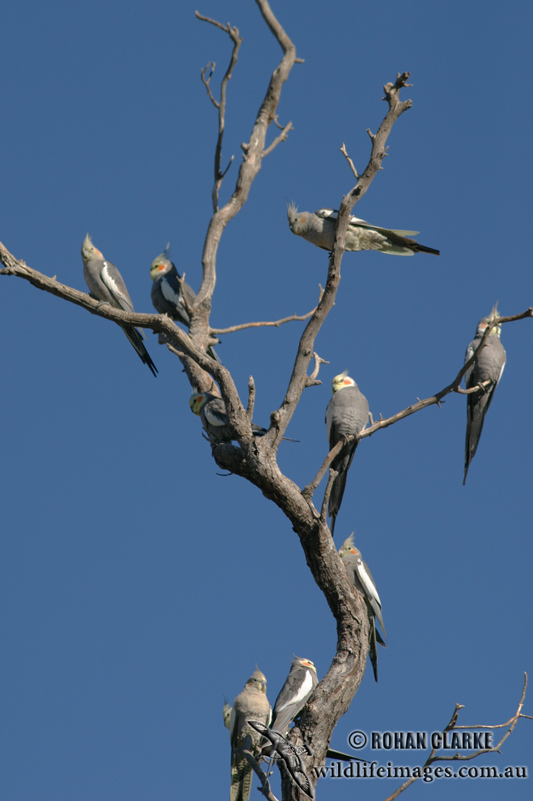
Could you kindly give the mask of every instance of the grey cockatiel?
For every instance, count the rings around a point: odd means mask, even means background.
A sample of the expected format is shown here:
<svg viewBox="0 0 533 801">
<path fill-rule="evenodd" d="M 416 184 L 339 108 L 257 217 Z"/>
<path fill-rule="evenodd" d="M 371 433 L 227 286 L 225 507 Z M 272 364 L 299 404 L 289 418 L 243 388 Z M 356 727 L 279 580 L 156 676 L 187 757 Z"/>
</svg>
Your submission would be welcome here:
<svg viewBox="0 0 533 801">
<path fill-rule="evenodd" d="M 372 225 L 356 217 L 351 216 L 345 239 L 345 251 L 375 250 L 386 254 L 402 256 L 410 256 L 418 252 L 440 255 L 440 251 L 421 245 L 409 236 L 419 233 L 415 231 L 392 230 Z M 313 213 L 305 212 L 300 212 L 292 202 L 288 207 L 288 219 L 290 228 L 293 233 L 302 237 L 313 244 L 329 251 L 333 249 L 334 234 L 338 211 L 324 208 Z"/>
<path fill-rule="evenodd" d="M 189 328 L 191 323 L 191 319 L 188 309 L 193 306 L 196 296 L 195 292 L 185 281 L 181 280 L 174 264 L 167 257 L 169 246 L 168 244 L 165 251 L 155 258 L 151 265 L 150 276 L 153 282 L 151 293 L 152 302 L 158 313 L 167 315 Z M 215 360 L 220 361 L 210 345 L 206 352 Z"/>
<path fill-rule="evenodd" d="M 225 404 L 222 399 L 208 392 L 193 392 L 190 399 L 189 404 L 192 411 L 201 418 L 202 424 L 212 443 L 230 442 L 234 438 L 228 424 Z M 268 430 L 252 422 L 251 426 L 253 436 L 263 436 Z M 295 441 L 284 437 L 283 439 L 287 441 Z"/>
<path fill-rule="evenodd" d="M 303 708 L 313 693 L 318 683 L 317 671 L 313 662 L 305 658 L 294 657 L 289 674 L 276 700 L 273 712 L 272 728 L 278 731 L 285 736 L 291 723 Z"/>
<path fill-rule="evenodd" d="M 115 308 L 130 312 L 134 311 L 133 305 L 122 276 L 114 264 L 106 260 L 101 252 L 95 248 L 88 233 L 84 240 L 81 251 L 84 267 L 84 277 L 92 297 L 107 303 Z M 131 325 L 123 325 L 122 328 L 128 339 L 141 359 L 149 368 L 155 377 L 158 372 L 142 341 L 143 335 L 138 329 Z"/>
<path fill-rule="evenodd" d="M 380 598 L 370 570 L 362 558 L 360 551 L 355 547 L 352 534 L 345 541 L 339 550 L 340 557 L 345 567 L 350 581 L 363 595 L 366 602 L 370 626 L 369 651 L 369 657 L 372 663 L 375 681 L 378 682 L 377 655 L 377 641 L 385 647 L 385 643 L 376 627 L 375 618 L 377 618 L 386 639 L 386 634 L 382 616 L 382 608 Z"/>
<path fill-rule="evenodd" d="M 248 801 L 252 784 L 253 770 L 243 755 L 235 750 L 243 746 L 246 736 L 251 737 L 250 748 L 252 753 L 258 756 L 262 737 L 254 728 L 247 724 L 247 720 L 251 719 L 263 724 L 268 727 L 271 721 L 272 711 L 266 695 L 266 678 L 260 670 L 256 669 L 245 685 L 244 689 L 235 699 L 232 709 L 229 728 L 232 754 L 231 759 L 231 778 L 230 801 Z"/>
<path fill-rule="evenodd" d="M 485 416 L 490 406 L 495 389 L 501 378 L 506 361 L 506 352 L 500 340 L 501 330 L 501 325 L 497 325 L 492 328 L 485 345 L 473 363 L 468 369 L 465 375 L 465 382 L 467 390 L 484 382 L 490 382 L 489 386 L 467 396 L 467 423 L 465 449 L 465 463 L 463 485 L 465 484 L 466 478 L 470 463 L 476 452 L 481 435 Z M 475 338 L 468 346 L 465 357 L 465 362 L 471 358 L 479 344 L 488 324 L 493 321 L 499 319 L 496 301 L 489 316 L 482 318 L 478 324 Z"/>
<path fill-rule="evenodd" d="M 326 423 L 330 450 L 341 440 L 349 436 L 357 436 L 365 426 L 368 420 L 369 406 L 367 399 L 360 391 L 355 381 L 348 376 L 349 372 L 345 371 L 332 379 L 332 391 L 333 395 L 326 409 Z M 356 438 L 350 442 L 345 444 L 331 464 L 331 468 L 338 472 L 332 487 L 328 509 L 331 520 L 330 528 L 333 536 L 336 518 L 340 508 L 345 488 L 347 476 L 358 442 Z"/>
</svg>

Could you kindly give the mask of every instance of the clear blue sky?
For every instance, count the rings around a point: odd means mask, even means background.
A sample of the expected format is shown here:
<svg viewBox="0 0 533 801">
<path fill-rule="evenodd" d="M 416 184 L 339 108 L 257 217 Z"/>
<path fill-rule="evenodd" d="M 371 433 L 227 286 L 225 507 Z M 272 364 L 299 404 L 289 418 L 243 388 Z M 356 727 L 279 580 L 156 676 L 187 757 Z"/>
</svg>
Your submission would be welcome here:
<svg viewBox="0 0 533 801">
<path fill-rule="evenodd" d="M 148 333 L 148 348 L 160 372 L 155 380 L 116 327 L 14 278 L 0 277 L 2 397 L 1 684 L 3 689 L 0 797 L 9 801 L 119 801 L 224 798 L 228 794 L 230 749 L 221 714 L 224 694 L 232 701 L 257 664 L 266 675 L 271 703 L 285 680 L 293 653 L 313 659 L 323 677 L 335 652 L 335 622 L 305 563 L 298 539 L 278 509 L 238 477 L 221 477 L 188 403 L 190 388 L 177 360 Z M 333 376 L 348 367 L 369 401 L 373 417 L 388 416 L 447 385 L 459 369 L 477 323 L 499 298 L 501 314 L 519 313 L 533 303 L 531 260 L 531 4 L 525 3 L 336 2 L 272 2 L 305 63 L 296 66 L 281 96 L 279 123 L 295 125 L 288 140 L 266 159 L 245 208 L 226 230 L 220 248 L 212 324 L 221 327 L 311 310 L 326 279 L 327 255 L 290 233 L 286 219 L 286 198 L 305 210 L 337 205 L 354 180 L 339 149 L 344 141 L 359 170 L 370 155 L 366 128 L 376 130 L 386 109 L 381 86 L 404 70 L 411 72 L 413 106 L 394 127 L 384 168 L 354 213 L 378 225 L 420 230 L 419 242 L 442 250 L 441 257 L 390 258 L 375 253 L 345 254 L 336 305 L 317 339 L 323 385 L 306 391 L 288 432 L 301 444 L 282 444 L 280 467 L 302 487 L 313 477 L 327 452 L 324 416 Z M 200 68 L 215 60 L 215 85 L 229 61 L 230 43 L 225 34 L 194 19 L 194 9 L 237 26 L 245 39 L 229 90 L 223 162 L 236 155 L 222 189 L 223 201 L 232 192 L 241 150 L 281 51 L 251 1 L 17 2 L 2 10 L 2 243 L 32 267 L 84 290 L 80 247 L 86 232 L 123 274 L 137 311 L 151 311 L 149 265 L 170 239 L 175 264 L 198 289 L 203 238 L 209 221 L 216 114 L 200 81 Z M 344 749 L 349 731 L 435 731 L 447 724 L 456 702 L 465 703 L 461 723 L 504 723 L 516 710 L 525 670 L 533 669 L 531 508 L 533 426 L 531 421 L 533 321 L 527 320 L 502 329 L 508 361 L 466 483 L 462 486 L 466 398 L 457 395 L 364 441 L 356 453 L 336 531 L 337 547 L 352 530 L 379 587 L 389 644 L 380 654 L 378 686 L 368 669 L 358 694 L 334 733 L 333 745 Z M 302 323 L 226 336 L 218 350 L 243 395 L 251 373 L 257 385 L 255 420 L 264 424 L 284 396 Z M 403 799 L 530 799 L 530 781 L 451 781 L 414 785 Z M 523 720 L 498 754 L 472 764 L 532 766 L 533 722 Z M 386 798 L 398 781 L 321 781 L 317 797 L 325 799 Z M 359 756 L 413 766 L 425 757 L 399 751 L 384 754 L 365 749 Z M 533 713 L 533 687 L 524 711 Z"/>
</svg>

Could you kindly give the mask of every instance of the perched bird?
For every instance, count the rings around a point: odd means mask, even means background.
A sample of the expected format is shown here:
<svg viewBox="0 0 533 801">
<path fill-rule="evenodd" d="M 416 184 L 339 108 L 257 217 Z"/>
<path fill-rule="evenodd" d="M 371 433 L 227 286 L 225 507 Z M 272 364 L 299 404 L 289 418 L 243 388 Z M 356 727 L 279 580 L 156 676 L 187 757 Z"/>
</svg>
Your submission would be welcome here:
<svg viewBox="0 0 533 801">
<path fill-rule="evenodd" d="M 167 245 L 166 249 L 151 263 L 150 276 L 153 281 L 151 295 L 153 305 L 159 314 L 166 314 L 176 321 L 190 328 L 191 318 L 188 309 L 192 307 L 196 298 L 196 294 L 186 281 L 182 280 L 173 263 L 167 256 L 170 245 Z M 207 350 L 211 358 L 220 361 L 210 345 Z"/>
<path fill-rule="evenodd" d="M 376 250 L 386 254 L 402 256 L 410 256 L 418 252 L 440 255 L 440 251 L 421 245 L 415 240 L 408 237 L 419 233 L 415 231 L 391 230 L 373 225 L 351 215 L 345 239 L 345 251 Z M 288 207 L 288 215 L 289 227 L 293 233 L 302 237 L 316 246 L 329 251 L 333 248 L 335 227 L 338 214 L 338 210 L 326 209 L 320 209 L 313 213 L 305 212 L 300 212 L 292 202 Z"/>
<path fill-rule="evenodd" d="M 130 312 L 134 311 L 133 305 L 122 276 L 114 264 L 106 260 L 101 252 L 95 248 L 88 233 L 84 240 L 81 251 L 84 267 L 84 277 L 90 291 L 91 296 L 99 300 L 107 303 L 115 308 Z M 123 331 L 141 359 L 149 368 L 155 377 L 158 372 L 142 341 L 144 335 L 132 325 L 121 325 Z"/>
<path fill-rule="evenodd" d="M 271 721 L 272 713 L 266 694 L 266 678 L 260 670 L 256 669 L 245 685 L 244 689 L 235 699 L 232 709 L 229 728 L 230 732 L 231 752 L 231 778 L 230 801 L 248 801 L 251 790 L 253 771 L 251 767 L 244 756 L 235 750 L 245 745 L 245 738 L 250 738 L 249 748 L 254 755 L 258 755 L 262 738 L 260 733 L 248 724 L 249 718 L 268 727 Z"/>
<path fill-rule="evenodd" d="M 347 476 L 358 442 L 357 436 L 365 426 L 368 420 L 369 406 L 367 399 L 360 391 L 355 381 L 348 376 L 347 370 L 333 378 L 332 385 L 332 397 L 327 407 L 325 419 L 326 423 L 330 450 L 340 441 L 349 436 L 356 437 L 350 442 L 344 444 L 340 452 L 334 459 L 330 468 L 338 472 L 332 487 L 328 509 L 331 520 L 331 532 L 333 536 L 336 518 L 342 501 L 345 488 Z"/>
<path fill-rule="evenodd" d="M 355 547 L 352 533 L 345 541 L 339 550 L 340 557 L 345 567 L 350 581 L 365 598 L 370 626 L 369 645 L 369 655 L 373 668 L 375 681 L 378 682 L 377 657 L 377 641 L 385 647 L 385 643 L 376 627 L 375 618 L 377 618 L 386 639 L 386 634 L 382 616 L 382 607 L 378 592 L 370 570 L 362 558 L 360 551 Z"/>
<path fill-rule="evenodd" d="M 466 478 L 470 463 L 476 452 L 481 435 L 485 416 L 490 406 L 495 389 L 502 376 L 506 361 L 506 352 L 500 340 L 501 330 L 501 325 L 494 325 L 483 348 L 465 374 L 466 389 L 470 389 L 485 382 L 490 382 L 487 386 L 467 396 L 467 423 L 465 447 L 465 463 L 463 485 L 465 484 Z M 475 338 L 468 346 L 465 357 L 465 363 L 471 358 L 479 345 L 488 324 L 499 318 L 496 302 L 488 316 L 481 319 L 477 327 Z"/>
<path fill-rule="evenodd" d="M 212 443 L 230 442 L 234 437 L 228 424 L 225 404 L 222 399 L 208 392 L 193 392 L 190 399 L 189 404 L 192 411 L 201 418 L 202 424 Z M 267 429 L 257 425 L 252 422 L 251 426 L 253 436 L 262 436 L 267 433 Z M 287 441 L 297 441 L 284 437 L 283 439 Z"/>
<path fill-rule="evenodd" d="M 273 719 L 272 728 L 285 736 L 291 723 L 295 719 L 315 690 L 318 683 L 317 671 L 313 662 L 305 658 L 294 657 L 289 674 L 276 700 L 273 712 Z"/>
</svg>

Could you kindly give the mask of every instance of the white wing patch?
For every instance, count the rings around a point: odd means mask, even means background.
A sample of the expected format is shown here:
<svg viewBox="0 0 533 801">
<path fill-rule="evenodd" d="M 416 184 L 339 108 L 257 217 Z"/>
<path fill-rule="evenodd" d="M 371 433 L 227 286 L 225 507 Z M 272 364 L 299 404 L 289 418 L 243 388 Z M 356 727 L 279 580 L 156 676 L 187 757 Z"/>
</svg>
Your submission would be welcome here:
<svg viewBox="0 0 533 801">
<path fill-rule="evenodd" d="M 323 208 L 316 211 L 315 214 L 319 217 L 323 219 L 329 218 L 336 219 L 338 216 L 338 210 Z M 354 216 L 350 216 L 349 224 L 354 225 L 361 224 L 367 226 L 371 225 L 370 224 L 361 219 Z"/>
<path fill-rule="evenodd" d="M 306 671 L 306 675 L 304 680 L 298 691 L 297 695 L 292 697 L 282 706 L 276 710 L 276 714 L 277 714 L 287 707 L 301 703 L 308 695 L 311 691 L 313 686 L 313 679 L 310 671 Z"/>
<path fill-rule="evenodd" d="M 364 561 L 357 559 L 357 571 L 360 581 L 365 593 L 369 599 L 374 599 L 378 603 L 381 609 L 381 603 L 377 589 L 365 566 Z"/>
<path fill-rule="evenodd" d="M 100 275 L 103 282 L 120 308 L 127 311 L 134 311 L 132 303 L 123 281 L 116 267 L 104 260 Z M 122 289 L 120 285 L 122 283 Z"/>
<path fill-rule="evenodd" d="M 465 356 L 465 362 L 469 361 L 470 359 L 473 355 L 474 351 L 473 342 L 471 342 L 467 349 Z"/>
</svg>

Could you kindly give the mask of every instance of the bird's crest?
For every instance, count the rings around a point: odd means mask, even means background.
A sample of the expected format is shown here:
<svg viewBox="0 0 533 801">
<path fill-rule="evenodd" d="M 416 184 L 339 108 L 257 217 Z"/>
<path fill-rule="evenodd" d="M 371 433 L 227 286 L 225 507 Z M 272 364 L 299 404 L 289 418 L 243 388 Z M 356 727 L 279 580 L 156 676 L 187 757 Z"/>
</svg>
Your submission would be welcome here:
<svg viewBox="0 0 533 801">
<path fill-rule="evenodd" d="M 498 299 L 494 304 L 490 313 L 487 319 L 489 323 L 499 319 L 500 315 L 498 311 Z M 491 334 L 495 333 L 499 337 L 501 333 L 501 325 L 497 325 L 492 329 Z"/>
<path fill-rule="evenodd" d="M 267 681 L 265 675 L 257 668 L 249 679 L 246 684 L 249 685 L 258 685 L 260 690 L 266 693 L 266 689 Z"/>
<path fill-rule="evenodd" d="M 287 214 L 289 225 L 292 230 L 297 221 L 298 213 L 298 209 L 294 203 L 295 202 L 287 203 Z"/>
<path fill-rule="evenodd" d="M 342 548 L 350 549 L 355 548 L 354 537 L 354 532 L 352 532 L 343 544 Z"/>
<path fill-rule="evenodd" d="M 89 234 L 87 233 L 83 242 L 81 250 L 82 258 L 85 260 L 89 260 L 92 255 L 94 254 L 103 258 L 103 254 L 93 245 L 92 240 Z"/>
<path fill-rule="evenodd" d="M 349 553 L 355 555 L 360 555 L 360 552 L 355 545 L 354 540 L 354 532 L 352 532 L 348 538 L 344 542 L 339 550 L 339 554 L 347 554 Z"/>
<path fill-rule="evenodd" d="M 478 325 L 478 335 L 482 334 L 485 330 L 488 324 L 494 321 L 499 320 L 500 316 L 498 309 L 498 301 L 496 301 L 493 306 L 489 315 L 481 319 Z M 491 329 L 490 335 L 496 334 L 499 338 L 501 334 L 501 325 L 496 325 Z"/>
<path fill-rule="evenodd" d="M 490 313 L 490 314 L 487 319 L 492 322 L 493 320 L 498 319 L 499 319 L 500 316 L 498 312 L 498 301 L 499 303 L 498 299 L 494 304 Z"/>
<path fill-rule="evenodd" d="M 347 386 L 353 386 L 355 383 L 353 379 L 349 377 L 347 369 L 340 374 L 334 377 L 332 381 L 332 394 L 339 390 Z"/>
<path fill-rule="evenodd" d="M 153 281 L 162 273 L 169 272 L 172 268 L 172 263 L 168 257 L 170 243 L 168 242 L 164 251 L 155 258 L 151 264 L 150 275 Z"/>
<path fill-rule="evenodd" d="M 316 668 L 314 664 L 310 659 L 306 658 L 302 658 L 297 656 L 293 653 L 293 663 L 297 662 L 298 663 L 310 668 L 316 672 Z"/>
<path fill-rule="evenodd" d="M 287 202 L 287 213 L 290 220 L 291 216 L 295 217 L 298 213 L 298 209 L 293 201 L 289 202 Z"/>
</svg>

